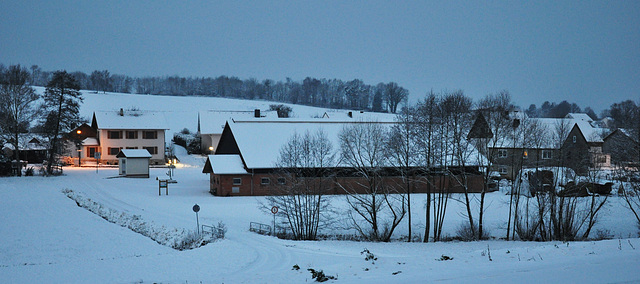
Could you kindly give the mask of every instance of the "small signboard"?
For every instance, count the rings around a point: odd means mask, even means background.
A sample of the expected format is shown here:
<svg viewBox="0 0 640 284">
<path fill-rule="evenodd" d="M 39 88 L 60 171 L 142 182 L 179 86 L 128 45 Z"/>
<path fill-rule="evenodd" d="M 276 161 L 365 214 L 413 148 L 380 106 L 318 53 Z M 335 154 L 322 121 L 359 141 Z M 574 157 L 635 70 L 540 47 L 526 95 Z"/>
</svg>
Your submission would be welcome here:
<svg viewBox="0 0 640 284">
<path fill-rule="evenodd" d="M 200 206 L 196 204 L 195 204 L 192 209 L 193 209 L 193 211 L 197 213 L 198 212 L 200 211 Z"/>
<path fill-rule="evenodd" d="M 101 160 L 101 153 L 99 152 L 95 152 L 94 154 L 94 158 L 99 160 L 100 158 Z"/>
<path fill-rule="evenodd" d="M 271 211 L 273 214 L 277 214 L 279 208 L 277 206 L 273 206 L 271 209 Z"/>
</svg>

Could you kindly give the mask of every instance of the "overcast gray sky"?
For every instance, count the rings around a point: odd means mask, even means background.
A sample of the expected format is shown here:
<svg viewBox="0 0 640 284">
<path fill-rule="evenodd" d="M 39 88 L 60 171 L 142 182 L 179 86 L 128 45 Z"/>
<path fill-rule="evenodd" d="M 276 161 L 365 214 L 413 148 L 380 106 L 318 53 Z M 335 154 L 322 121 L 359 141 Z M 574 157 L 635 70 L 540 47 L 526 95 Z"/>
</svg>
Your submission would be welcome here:
<svg viewBox="0 0 640 284">
<path fill-rule="evenodd" d="M 476 100 L 484 95 L 506 89 L 510 91 L 516 103 L 525 108 L 533 103 L 569 101 L 578 103 L 582 108 L 590 106 L 598 112 L 613 103 L 628 99 L 640 99 L 640 1 L 550 1 L 546 2 L 512 1 L 261 1 L 0 1 L 0 62 L 6 64 L 38 65 L 45 70 L 91 71 L 106 69 L 113 73 L 135 76 L 179 75 L 184 76 L 236 76 L 242 79 L 249 78 L 283 80 L 288 77 L 299 81 L 308 76 L 318 78 L 361 79 L 370 84 L 394 81 L 409 90 L 413 102 L 431 89 L 435 91 L 460 89 Z"/>
</svg>

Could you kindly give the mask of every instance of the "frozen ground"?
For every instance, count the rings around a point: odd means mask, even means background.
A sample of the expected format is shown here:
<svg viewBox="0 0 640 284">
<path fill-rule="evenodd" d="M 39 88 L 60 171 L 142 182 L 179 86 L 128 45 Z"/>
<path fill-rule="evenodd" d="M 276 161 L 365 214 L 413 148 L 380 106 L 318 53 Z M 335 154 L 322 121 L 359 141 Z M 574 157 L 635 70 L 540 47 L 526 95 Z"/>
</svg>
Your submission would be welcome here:
<svg viewBox="0 0 640 284">
<path fill-rule="evenodd" d="M 249 232 L 249 222 L 272 223 L 272 215 L 259 209 L 263 197 L 213 197 L 208 192 L 208 176 L 201 173 L 202 157 L 180 155 L 181 164 L 175 172 L 178 183 L 170 185 L 169 195 L 158 196 L 156 176 L 164 177 L 167 169 L 153 168 L 150 179 L 111 178 L 117 175 L 117 169 L 65 168 L 65 175 L 60 177 L 23 177 L 0 178 L 0 283 L 295 283 L 312 282 L 308 267 L 339 278 L 334 283 L 560 283 L 640 283 L 640 239 L 636 238 L 637 230 L 633 217 L 617 197 L 612 197 L 608 206 L 602 210 L 599 224 L 594 230 L 608 231 L 615 239 L 603 241 L 561 243 L 509 242 L 497 240 L 480 242 L 416 243 L 375 243 L 344 241 L 299 242 L 282 240 Z M 122 94 L 92 94 L 85 91 L 85 101 L 81 109 L 81 116 L 89 118 L 93 110 L 116 110 L 120 108 L 136 108 L 166 112 L 169 122 L 167 138 L 184 128 L 196 130 L 197 110 L 238 110 L 267 109 L 270 102 L 209 98 L 153 96 Z M 109 222 L 81 207 L 63 193 L 64 188 L 126 216 L 137 216 L 151 227 L 164 228 L 168 231 L 196 230 L 195 215 L 190 208 L 197 203 L 201 208 L 199 215 L 201 224 L 215 225 L 221 221 L 228 227 L 226 238 L 194 250 L 177 251 L 123 227 Z M 507 197 L 500 192 L 488 194 L 486 221 L 494 237 L 503 238 L 507 216 Z M 454 235 L 456 229 L 463 221 L 461 204 L 451 201 L 445 223 L 445 234 Z M 414 232 L 420 232 L 424 223 L 424 195 L 412 195 Z M 296 117 L 323 115 L 324 109 L 292 105 Z M 378 258 L 375 262 L 367 261 L 361 252 L 366 248 Z M 344 206 L 342 197 L 333 197 L 333 203 L 338 209 Z M 396 233 L 396 237 L 407 234 L 407 226 L 404 222 Z M 438 261 L 444 254 L 453 260 Z M 291 270 L 296 263 L 301 270 Z"/>
<path fill-rule="evenodd" d="M 170 185 L 169 195 L 158 196 L 157 180 L 153 179 L 109 178 L 117 175 L 117 169 L 66 168 L 62 177 L 16 177 L 0 179 L 0 283 L 291 283 L 312 282 L 311 275 L 306 269 L 323 270 L 326 274 L 338 277 L 335 283 L 422 283 L 433 282 L 458 283 L 493 283 L 554 282 L 591 283 L 640 282 L 640 239 L 634 237 L 637 230 L 629 213 L 615 196 L 603 213 L 600 226 L 615 235 L 613 240 L 563 243 L 508 242 L 499 240 L 479 242 L 415 243 L 394 242 L 380 243 L 341 241 L 301 242 L 282 240 L 249 232 L 249 221 L 271 224 L 272 216 L 260 210 L 261 197 L 213 197 L 208 192 L 208 176 L 200 172 L 200 157 L 184 157 L 180 160 L 193 164 L 180 166 L 175 173 L 178 183 Z M 221 221 L 229 227 L 226 238 L 194 250 L 178 251 L 159 244 L 148 238 L 105 220 L 82 208 L 62 193 L 62 189 L 69 189 L 108 208 L 131 215 L 139 215 L 144 221 L 171 229 L 195 229 L 195 215 L 191 209 L 194 204 L 200 204 L 200 223 L 214 225 Z M 493 236 L 503 237 L 507 196 L 497 192 L 489 194 L 490 204 L 487 211 L 487 219 Z M 463 220 L 456 203 L 452 201 L 446 223 L 446 232 L 451 235 Z M 414 195 L 414 230 L 421 230 L 424 195 Z M 377 261 L 366 261 L 361 252 L 366 248 L 377 257 Z M 150 170 L 152 176 L 165 176 L 166 169 L 156 168 Z M 341 207 L 341 197 L 334 197 L 336 206 Z M 406 223 L 397 234 L 406 234 Z M 438 261 L 444 254 L 453 260 Z M 301 270 L 291 270 L 296 263 Z"/>
</svg>

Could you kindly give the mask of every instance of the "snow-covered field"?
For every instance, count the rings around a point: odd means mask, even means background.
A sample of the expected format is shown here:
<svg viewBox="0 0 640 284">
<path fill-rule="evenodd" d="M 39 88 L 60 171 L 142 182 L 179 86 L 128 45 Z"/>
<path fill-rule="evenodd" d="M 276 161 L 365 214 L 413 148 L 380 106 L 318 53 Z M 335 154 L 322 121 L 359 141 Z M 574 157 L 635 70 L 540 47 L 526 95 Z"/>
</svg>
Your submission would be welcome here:
<svg viewBox="0 0 640 284">
<path fill-rule="evenodd" d="M 180 164 L 174 173 L 178 183 L 169 185 L 169 195 L 158 196 L 158 183 L 153 177 L 164 177 L 167 169 L 151 168 L 151 179 L 112 178 L 118 175 L 117 168 L 65 168 L 65 175 L 58 177 L 20 177 L 0 178 L 0 283 L 295 283 L 312 282 L 311 273 L 307 269 L 323 270 L 325 274 L 337 277 L 336 283 L 427 283 L 434 282 L 457 283 L 640 283 L 640 239 L 636 238 L 638 229 L 631 214 L 616 195 L 611 197 L 594 230 L 606 231 L 613 236 L 612 240 L 580 242 L 510 242 L 499 240 L 476 242 L 412 243 L 399 242 L 377 243 L 347 241 L 288 241 L 249 232 L 249 222 L 272 223 L 272 215 L 260 209 L 264 197 L 214 197 L 208 193 L 208 176 L 201 173 L 203 157 L 187 156 L 179 147 Z M 222 221 L 228 229 L 226 238 L 193 250 L 177 251 L 129 229 L 110 222 L 79 206 L 62 191 L 68 190 L 123 216 L 136 216 L 150 227 L 172 232 L 196 229 L 196 218 L 191 206 L 200 204 L 199 224 L 215 225 Z M 195 130 L 197 115 L 187 109 L 228 109 L 222 103 L 226 99 L 87 94 L 81 113 L 86 116 L 94 108 L 98 110 L 150 106 L 174 114 L 171 127 L 174 132 L 186 127 Z M 508 196 L 496 191 L 489 194 L 486 218 L 492 236 L 499 238 L 505 235 Z M 457 228 L 464 220 L 460 203 L 451 201 L 445 223 L 445 234 L 454 235 Z M 423 230 L 425 195 L 412 195 L 412 203 L 414 232 Z M 244 107 L 249 110 L 270 103 L 232 100 L 231 108 Z M 299 115 L 311 115 L 321 109 L 300 107 L 293 110 Z M 368 262 L 362 252 L 367 248 L 378 260 Z M 407 224 L 403 223 L 396 233 L 396 238 L 407 234 Z M 336 196 L 331 199 L 338 210 L 343 206 L 342 197 Z M 446 255 L 452 260 L 440 260 Z M 297 264 L 301 270 L 291 269 Z"/>
<path fill-rule="evenodd" d="M 116 168 L 66 168 L 64 177 L 16 177 L 0 179 L 0 237 L 0 283 L 201 283 L 289 283 L 312 282 L 309 267 L 337 277 L 336 283 L 353 283 L 500 282 L 558 282 L 591 283 L 640 282 L 640 239 L 634 237 L 637 230 L 632 218 L 617 197 L 612 198 L 600 221 L 599 230 L 607 229 L 616 237 L 612 240 L 562 243 L 510 242 L 498 240 L 478 242 L 414 243 L 395 242 L 379 243 L 344 241 L 286 241 L 249 232 L 249 222 L 272 223 L 272 216 L 259 208 L 264 197 L 213 197 L 208 192 L 208 178 L 197 165 L 198 157 L 190 157 L 192 165 L 182 165 L 174 172 L 178 183 L 170 185 L 169 195 L 158 196 L 157 180 L 153 179 L 110 178 L 118 175 Z M 200 204 L 199 220 L 201 224 L 215 225 L 221 220 L 228 228 L 226 238 L 193 250 L 177 251 L 123 227 L 109 222 L 81 207 L 63 193 L 62 189 L 68 189 L 108 208 L 136 216 L 158 228 L 195 230 L 196 222 L 192 206 Z M 507 196 L 496 192 L 488 195 L 490 200 L 487 215 L 492 235 L 499 237 L 504 235 Z M 454 234 L 456 228 L 463 220 L 457 203 L 453 202 L 448 213 L 445 233 Z M 414 195 L 414 230 L 419 230 L 422 223 L 424 195 Z M 378 258 L 374 262 L 364 260 L 363 249 L 367 249 Z M 165 176 L 166 169 L 152 168 L 151 176 Z M 333 197 L 335 205 L 340 206 L 340 197 Z M 406 223 L 397 234 L 406 234 Z M 440 260 L 443 255 L 454 258 L 446 261 Z M 296 264 L 301 270 L 292 270 Z"/>
</svg>

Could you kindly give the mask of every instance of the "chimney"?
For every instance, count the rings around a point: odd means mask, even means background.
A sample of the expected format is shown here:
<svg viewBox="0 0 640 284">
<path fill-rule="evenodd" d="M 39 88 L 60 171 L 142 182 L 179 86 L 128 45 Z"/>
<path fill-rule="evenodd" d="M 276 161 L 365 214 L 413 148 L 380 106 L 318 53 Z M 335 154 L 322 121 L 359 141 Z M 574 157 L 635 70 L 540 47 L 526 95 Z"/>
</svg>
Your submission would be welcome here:
<svg viewBox="0 0 640 284">
<path fill-rule="evenodd" d="M 261 117 L 260 113 L 260 109 L 255 109 L 254 112 L 254 116 L 255 118 L 259 118 Z"/>
<path fill-rule="evenodd" d="M 351 118 L 353 117 L 353 114 L 350 110 L 348 113 L 348 117 Z"/>
<path fill-rule="evenodd" d="M 119 113 L 120 116 L 124 116 L 124 113 L 123 108 L 120 108 Z"/>
</svg>

